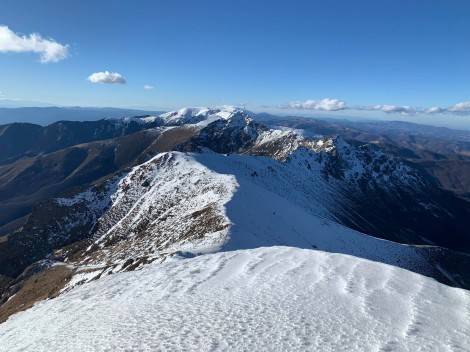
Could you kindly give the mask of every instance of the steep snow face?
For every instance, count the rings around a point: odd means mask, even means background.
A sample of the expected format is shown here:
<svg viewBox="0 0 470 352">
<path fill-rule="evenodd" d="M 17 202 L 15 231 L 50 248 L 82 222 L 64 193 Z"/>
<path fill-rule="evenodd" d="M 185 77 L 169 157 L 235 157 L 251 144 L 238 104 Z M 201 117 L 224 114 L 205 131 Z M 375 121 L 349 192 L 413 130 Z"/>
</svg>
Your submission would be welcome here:
<svg viewBox="0 0 470 352">
<path fill-rule="evenodd" d="M 260 134 L 250 149 L 250 152 L 255 154 L 268 155 L 278 160 L 286 160 L 288 156 L 301 147 L 318 152 L 324 151 L 329 152 L 334 149 L 334 143 L 332 138 L 324 140 L 320 137 L 314 139 L 306 138 L 298 131 L 286 129 L 269 129 Z"/>
<path fill-rule="evenodd" d="M 390 188 L 390 183 L 401 183 L 400 187 L 415 186 L 420 187 L 424 186 L 415 170 L 405 165 L 401 160 L 390 156 L 367 144 L 355 147 L 340 138 L 307 137 L 295 130 L 284 130 L 269 129 L 260 134 L 251 147 L 247 150 L 247 154 L 266 155 L 282 162 L 291 159 L 303 159 L 307 162 L 322 165 L 324 175 L 331 176 L 358 185 L 363 179 L 372 187 L 380 184 L 385 189 Z M 314 151 L 313 155 L 307 151 Z"/>
<path fill-rule="evenodd" d="M 186 108 L 179 110 L 166 113 L 159 116 L 165 124 L 171 125 L 194 124 L 198 123 L 209 118 L 209 117 L 217 114 L 218 110 L 204 107 L 202 108 Z"/>
<path fill-rule="evenodd" d="M 234 154 L 224 155 L 213 153 L 194 154 L 193 157 L 200 163 L 217 173 L 233 175 L 238 183 L 237 191 L 226 205 L 226 215 L 233 224 L 229 231 L 230 239 L 222 249 L 229 250 L 267 246 L 285 245 L 303 248 L 313 248 L 324 251 L 343 253 L 394 265 L 431 276 L 439 275 L 423 249 L 412 246 L 406 246 L 362 234 L 339 224 L 335 216 L 335 211 L 340 211 L 345 214 L 352 211 L 344 201 L 340 182 L 326 181 L 320 174 L 321 167 L 310 160 L 312 167 L 305 173 L 305 154 L 299 150 L 300 154 L 291 156 L 289 162 L 280 162 L 269 157 L 258 157 Z"/>
<path fill-rule="evenodd" d="M 217 174 L 197 162 L 190 156 L 179 153 L 164 153 L 158 155 L 149 161 L 135 168 L 119 183 L 118 188 L 111 199 L 111 206 L 99 220 L 94 233 L 95 241 L 84 254 L 86 263 L 112 263 L 145 257 L 146 262 L 150 262 L 166 253 L 172 253 L 179 250 L 199 253 L 216 250 L 227 241 L 226 236 L 230 223 L 225 214 L 224 205 L 231 198 L 237 184 L 234 176 Z"/>
<path fill-rule="evenodd" d="M 172 152 L 159 154 L 148 162 L 138 166 L 120 180 L 114 193 L 109 198 L 110 205 L 99 217 L 93 230 L 93 243 L 79 256 L 72 256 L 67 262 L 77 265 L 99 265 L 101 271 L 113 266 L 112 273 L 141 267 L 149 263 L 167 258 L 177 252 L 188 252 L 197 254 L 221 250 L 233 250 L 266 246 L 286 245 L 349 254 L 398 266 L 431 276 L 442 275 L 433 265 L 422 249 L 382 240 L 362 234 L 336 223 L 330 208 L 340 205 L 341 189 L 317 175 L 303 172 L 300 168 L 305 168 L 304 162 L 280 162 L 269 157 L 232 154 L 228 156 L 216 153 L 190 154 Z M 58 204 L 74 204 L 89 195 L 85 192 L 69 200 L 57 199 Z"/>
<path fill-rule="evenodd" d="M 80 287 L 53 300 L 41 302 L 29 310 L 16 314 L 0 326 L 0 344 L 5 351 L 111 351 L 178 351 L 187 350 L 210 351 L 216 350 L 251 351 L 302 351 L 311 350 L 336 351 L 470 351 L 470 295 L 468 291 L 448 287 L 428 278 L 393 267 L 344 255 L 282 247 L 273 247 L 207 255 L 185 260 L 177 260 L 147 267 L 142 270 L 112 275 Z"/>
</svg>

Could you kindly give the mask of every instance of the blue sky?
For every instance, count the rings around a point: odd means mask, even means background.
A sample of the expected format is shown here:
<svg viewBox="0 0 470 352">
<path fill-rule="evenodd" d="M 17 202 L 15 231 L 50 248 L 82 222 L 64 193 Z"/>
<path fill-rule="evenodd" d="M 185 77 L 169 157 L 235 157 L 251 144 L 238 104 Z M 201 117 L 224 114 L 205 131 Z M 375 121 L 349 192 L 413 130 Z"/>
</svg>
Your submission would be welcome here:
<svg viewBox="0 0 470 352">
<path fill-rule="evenodd" d="M 0 23 L 19 38 L 28 39 L 31 33 L 39 33 L 43 39 L 66 46 L 66 53 L 53 62 L 41 63 L 41 52 L 31 52 L 28 41 L 21 49 L 13 48 L 0 36 L 0 90 L 3 98 L 56 103 L 62 105 L 177 108 L 187 106 L 214 106 L 224 104 L 246 104 L 247 108 L 288 113 L 327 114 L 387 118 L 412 118 L 431 121 L 450 120 L 467 121 L 470 117 L 470 105 L 453 106 L 470 101 L 470 1 L 403 0 L 359 1 L 344 0 L 314 1 L 95 1 L 17 1 L 0 2 Z M 94 83 L 86 79 L 93 74 L 107 71 L 120 74 L 126 84 Z M 446 113 L 428 114 L 426 109 L 440 106 Z M 148 84 L 155 89 L 143 89 Z"/>
</svg>

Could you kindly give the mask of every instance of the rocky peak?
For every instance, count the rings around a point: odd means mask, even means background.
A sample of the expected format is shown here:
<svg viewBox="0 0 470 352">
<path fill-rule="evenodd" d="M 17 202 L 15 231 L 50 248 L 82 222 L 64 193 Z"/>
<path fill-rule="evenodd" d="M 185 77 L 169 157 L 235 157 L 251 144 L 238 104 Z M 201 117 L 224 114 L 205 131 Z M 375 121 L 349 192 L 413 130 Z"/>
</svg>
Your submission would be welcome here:
<svg viewBox="0 0 470 352">
<path fill-rule="evenodd" d="M 220 111 L 216 114 L 220 117 L 201 129 L 198 135 L 192 138 L 190 142 L 182 146 L 182 150 L 188 151 L 193 150 L 200 150 L 206 148 L 218 153 L 226 153 L 240 152 L 249 147 L 254 143 L 260 134 L 267 130 L 267 127 L 254 121 L 247 113 L 242 110 L 235 110 L 228 110 Z"/>
</svg>

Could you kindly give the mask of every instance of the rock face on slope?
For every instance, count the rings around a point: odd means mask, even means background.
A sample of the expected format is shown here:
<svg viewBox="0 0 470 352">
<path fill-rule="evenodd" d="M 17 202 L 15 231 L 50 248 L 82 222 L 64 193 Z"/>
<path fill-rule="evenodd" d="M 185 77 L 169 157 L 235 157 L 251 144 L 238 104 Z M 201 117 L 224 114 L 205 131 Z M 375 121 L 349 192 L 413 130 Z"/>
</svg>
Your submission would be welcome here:
<svg viewBox="0 0 470 352">
<path fill-rule="evenodd" d="M 390 121 L 356 122 L 344 120 L 326 120 L 307 118 L 277 118 L 273 116 L 265 116 L 264 121 L 269 124 L 279 125 L 306 130 L 315 133 L 330 135 L 338 134 L 345 139 L 378 145 L 389 153 L 396 155 L 407 160 L 421 169 L 437 182 L 441 187 L 469 200 L 470 196 L 470 131 L 460 130 L 454 130 L 442 127 L 436 127 L 400 121 Z"/>
<path fill-rule="evenodd" d="M 183 151 L 201 151 L 204 147 L 218 153 L 227 153 L 242 152 L 253 145 L 257 139 L 263 132 L 267 130 L 265 126 L 254 121 L 242 111 L 235 111 L 222 118 L 218 119 L 204 127 L 199 134 L 192 138 L 190 142 L 182 146 Z"/>
<path fill-rule="evenodd" d="M 144 119 L 144 123 L 166 126 L 139 132 L 155 136 L 128 159 L 117 168 L 85 184 L 67 190 L 59 196 L 38 203 L 23 228 L 0 239 L 0 284 L 4 302 L 21 290 L 25 282 L 17 279 L 27 267 L 46 258 L 56 263 L 66 263 L 76 279 L 68 286 L 61 275 L 62 289 L 66 290 L 79 283 L 97 279 L 105 274 L 137 269 L 149 263 L 177 255 L 192 255 L 220 250 L 277 245 L 288 245 L 349 254 L 398 266 L 424 274 L 451 285 L 470 287 L 469 274 L 470 226 L 468 204 L 443 191 L 404 161 L 367 144 L 352 145 L 337 137 L 309 136 L 294 130 L 273 130 L 253 121 L 245 111 L 234 109 L 211 109 L 198 108 L 182 110 Z M 130 136 L 119 139 L 121 152 L 134 147 L 136 141 Z M 425 247 L 405 246 L 367 236 L 362 233 L 401 243 L 417 245 L 434 245 Z"/>
</svg>

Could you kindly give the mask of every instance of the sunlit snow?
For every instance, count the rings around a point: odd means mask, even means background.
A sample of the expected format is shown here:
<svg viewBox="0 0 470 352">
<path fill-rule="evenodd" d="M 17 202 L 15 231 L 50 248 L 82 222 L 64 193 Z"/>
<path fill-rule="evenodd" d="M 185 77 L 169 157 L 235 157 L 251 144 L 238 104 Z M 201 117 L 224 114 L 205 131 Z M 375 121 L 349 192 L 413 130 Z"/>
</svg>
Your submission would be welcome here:
<svg viewBox="0 0 470 352">
<path fill-rule="evenodd" d="M 345 255 L 282 247 L 272 247 L 214 254 L 149 266 L 140 271 L 116 274 L 82 286 L 53 300 L 40 303 L 30 310 L 15 315 L 0 327 L 0 345 L 4 351 L 158 351 L 210 351 L 214 350 L 253 351 L 265 350 L 274 351 L 318 350 L 327 351 L 468 351 L 470 347 L 470 294 L 464 290 L 448 287 L 428 278 L 398 268 Z"/>
</svg>

